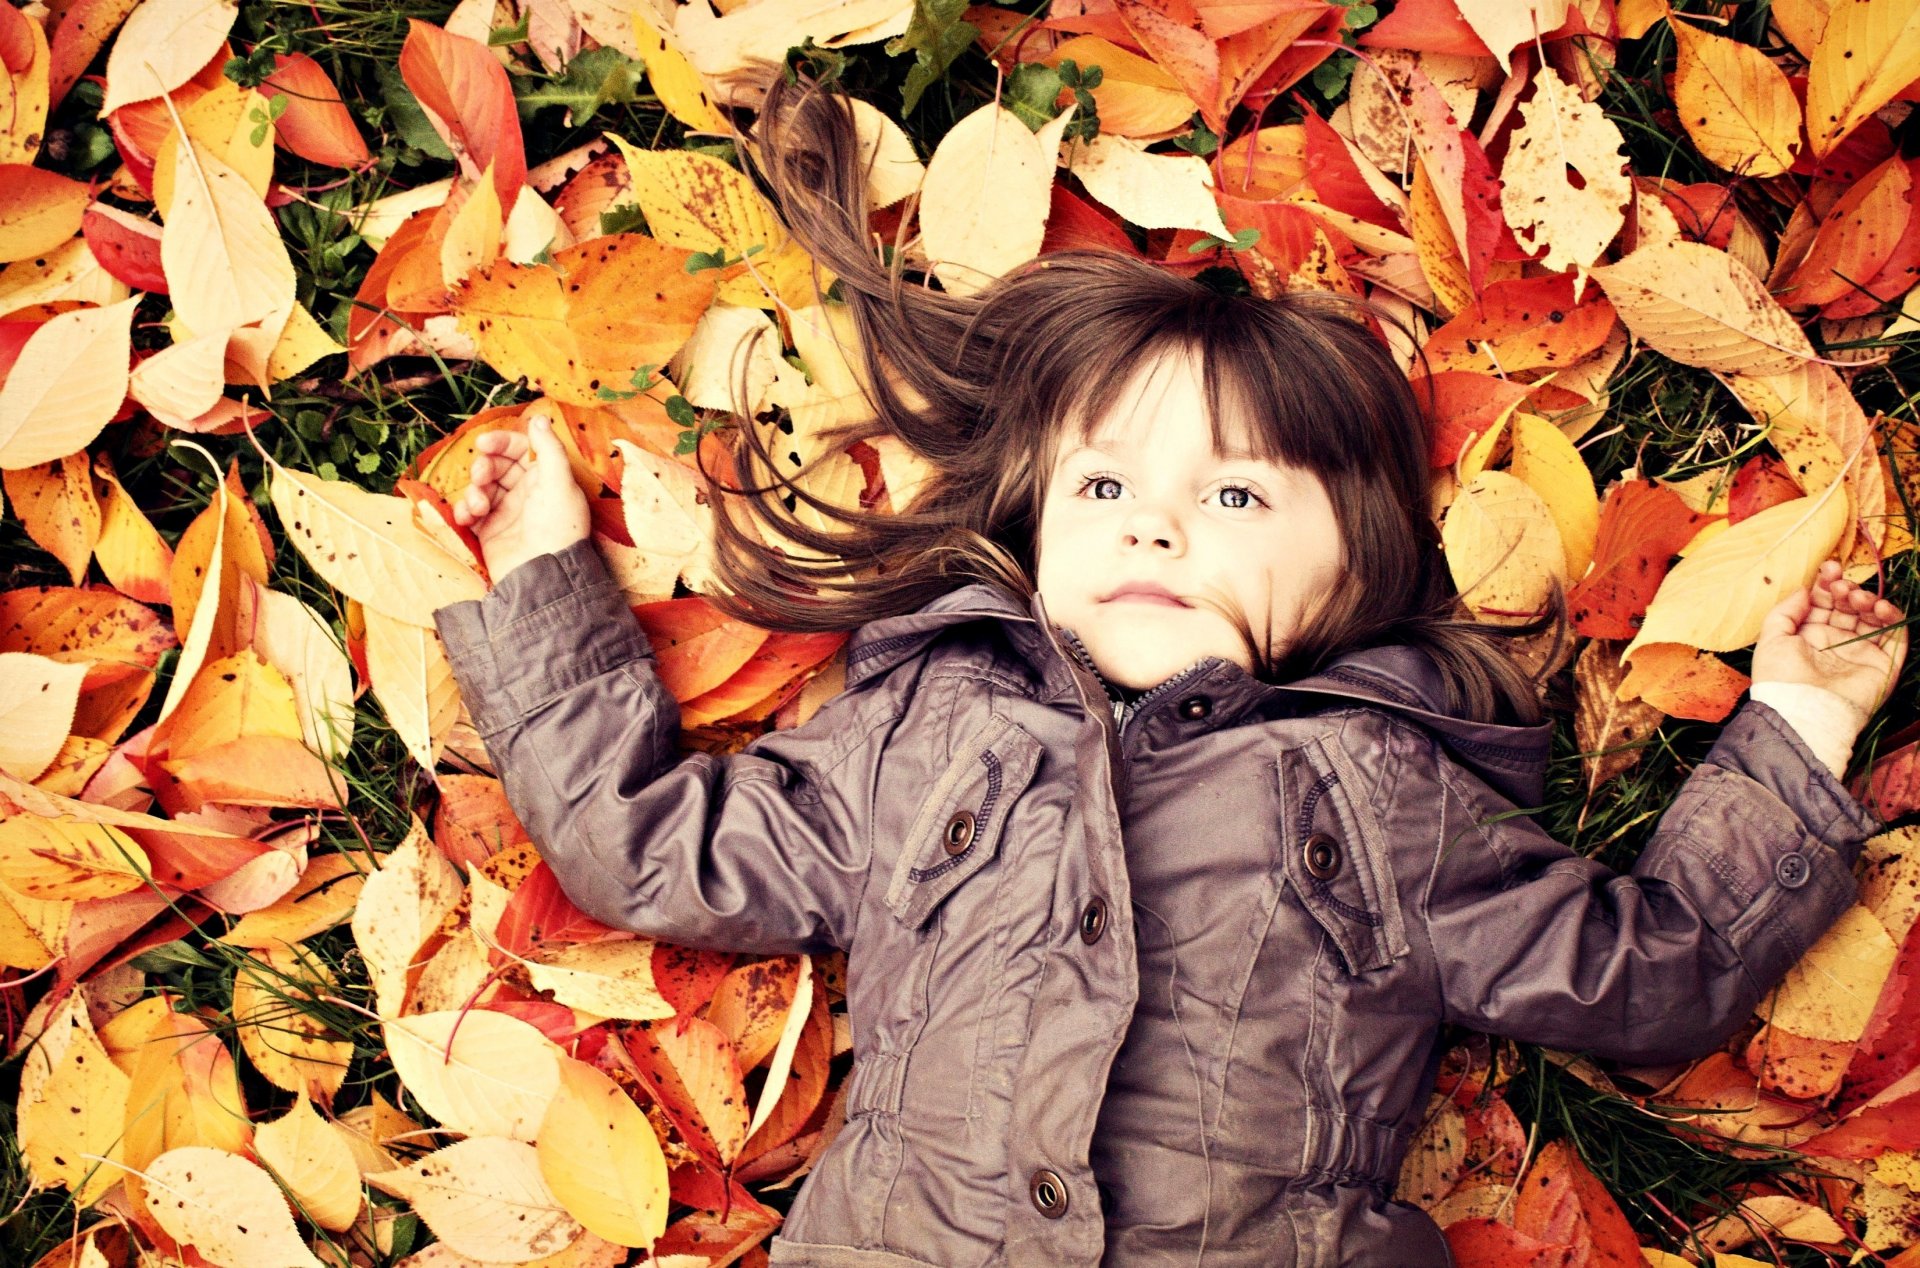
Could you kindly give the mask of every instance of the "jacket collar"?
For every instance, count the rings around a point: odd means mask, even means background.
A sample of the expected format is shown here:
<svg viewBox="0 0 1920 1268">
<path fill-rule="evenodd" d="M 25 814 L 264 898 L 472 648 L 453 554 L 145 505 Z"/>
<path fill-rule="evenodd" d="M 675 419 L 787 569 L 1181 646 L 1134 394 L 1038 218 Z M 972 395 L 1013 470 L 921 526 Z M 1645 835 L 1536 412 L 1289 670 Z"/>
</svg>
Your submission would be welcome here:
<svg viewBox="0 0 1920 1268">
<path fill-rule="evenodd" d="M 1360 649 L 1337 659 L 1309 677 L 1286 684 L 1263 683 L 1230 661 L 1209 656 L 1177 677 L 1195 677 L 1278 715 L 1306 710 L 1315 698 L 1376 706 L 1415 721 L 1437 736 L 1455 757 L 1519 807 L 1536 806 L 1542 801 L 1552 725 L 1522 726 L 1468 721 L 1443 712 L 1440 674 L 1426 654 L 1402 643 Z M 1159 688 L 1134 701 L 1118 700 L 1120 693 L 1102 680 L 1071 633 L 1050 623 L 1039 595 L 1025 602 L 1003 587 L 982 582 L 955 589 L 914 612 L 871 622 L 853 633 L 847 649 L 847 687 L 852 688 L 915 655 L 945 628 L 977 621 L 997 621 L 1012 644 L 1058 696 L 1073 696 L 1079 689 L 1081 672 L 1101 683 L 1121 720 Z"/>
</svg>

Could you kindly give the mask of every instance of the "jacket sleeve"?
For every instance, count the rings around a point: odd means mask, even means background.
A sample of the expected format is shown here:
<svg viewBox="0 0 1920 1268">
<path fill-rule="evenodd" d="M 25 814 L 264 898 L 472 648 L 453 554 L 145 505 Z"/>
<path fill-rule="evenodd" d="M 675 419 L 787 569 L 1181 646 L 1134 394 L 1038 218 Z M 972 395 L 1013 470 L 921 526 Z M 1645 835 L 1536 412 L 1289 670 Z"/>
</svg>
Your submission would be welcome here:
<svg viewBox="0 0 1920 1268">
<path fill-rule="evenodd" d="M 837 769 L 875 760 L 876 726 L 850 725 L 856 712 L 842 695 L 803 727 L 764 736 L 737 755 L 678 754 L 679 709 L 656 675 L 649 641 L 592 543 L 584 541 L 520 565 L 482 599 L 442 606 L 433 614 L 465 702 L 516 813 L 573 903 L 605 923 L 688 946 L 772 954 L 846 947 L 867 875 L 871 844 L 830 783 Z"/>
<path fill-rule="evenodd" d="M 1692 1059 L 1722 1044 L 1813 943 L 1858 897 L 1852 865 L 1875 824 L 1772 708 L 1749 702 L 1733 717 L 1703 763 L 1689 776 L 1629 875 L 1620 875 L 1567 849 L 1480 782 L 1443 759 L 1436 762 L 1441 827 L 1425 910 L 1446 1018 L 1490 1033 L 1642 1064 Z"/>
</svg>

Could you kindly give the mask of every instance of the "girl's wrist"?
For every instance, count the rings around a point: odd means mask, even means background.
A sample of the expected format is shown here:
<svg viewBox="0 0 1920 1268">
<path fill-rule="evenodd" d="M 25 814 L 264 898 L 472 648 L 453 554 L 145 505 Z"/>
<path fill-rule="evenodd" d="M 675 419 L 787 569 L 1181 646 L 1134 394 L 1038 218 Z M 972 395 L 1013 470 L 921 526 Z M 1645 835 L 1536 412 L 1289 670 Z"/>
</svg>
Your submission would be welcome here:
<svg viewBox="0 0 1920 1268">
<path fill-rule="evenodd" d="M 1781 681 L 1754 682 L 1750 690 L 1750 698 L 1775 710 L 1794 730 L 1836 778 L 1842 777 L 1851 757 L 1854 741 L 1869 719 L 1869 713 L 1852 700 L 1830 689 L 1812 684 Z"/>
</svg>

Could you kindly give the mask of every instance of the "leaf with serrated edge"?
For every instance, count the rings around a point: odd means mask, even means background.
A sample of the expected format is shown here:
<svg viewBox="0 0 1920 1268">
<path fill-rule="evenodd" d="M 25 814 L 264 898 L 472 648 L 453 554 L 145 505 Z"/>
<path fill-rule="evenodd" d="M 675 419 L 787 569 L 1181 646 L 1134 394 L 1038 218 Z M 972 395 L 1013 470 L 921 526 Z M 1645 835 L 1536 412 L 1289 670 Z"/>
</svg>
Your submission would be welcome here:
<svg viewBox="0 0 1920 1268">
<path fill-rule="evenodd" d="M 299 1203 L 305 1215 L 321 1227 L 338 1232 L 353 1225 L 361 1204 L 360 1174 L 347 1141 L 333 1125 L 320 1117 L 303 1093 L 283 1117 L 257 1126 L 254 1139 L 254 1151 Z"/>
<path fill-rule="evenodd" d="M 375 987 L 376 1012 L 385 1019 L 399 1014 L 406 995 L 409 971 L 422 948 L 438 931 L 445 917 L 458 905 L 463 887 L 453 866 L 428 839 L 423 825 L 415 818 L 412 830 L 400 845 L 386 855 L 379 870 L 365 884 L 351 920 L 354 936 Z"/>
<path fill-rule="evenodd" d="M 650 1248 L 664 1230 L 669 1202 L 666 1162 L 655 1131 L 642 1110 L 608 1076 L 581 1061 L 563 1059 L 559 1089 L 540 1127 L 537 1151 L 542 1175 L 563 1206 L 592 1232 L 619 1245 Z"/>
<path fill-rule="evenodd" d="M 407 1168 L 367 1176 L 368 1183 L 407 1200 L 437 1236 L 453 1250 L 483 1262 L 524 1263 L 560 1252 L 580 1234 L 583 1228 L 561 1205 L 543 1178 L 535 1147 L 520 1140 L 477 1135 L 428 1155 Z"/>
<path fill-rule="evenodd" d="M 156 1222 L 171 1236 L 221 1268 L 323 1268 L 300 1238 L 283 1192 L 259 1166 L 236 1155 L 204 1146 L 186 1146 L 163 1154 L 147 1167 L 147 1209 Z"/>
</svg>

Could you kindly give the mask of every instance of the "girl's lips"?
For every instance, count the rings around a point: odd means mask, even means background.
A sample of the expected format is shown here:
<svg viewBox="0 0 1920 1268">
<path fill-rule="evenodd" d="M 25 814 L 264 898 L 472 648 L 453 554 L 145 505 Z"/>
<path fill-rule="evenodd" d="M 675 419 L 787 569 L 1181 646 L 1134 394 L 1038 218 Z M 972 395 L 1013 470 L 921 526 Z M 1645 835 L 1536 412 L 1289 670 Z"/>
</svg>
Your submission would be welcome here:
<svg viewBox="0 0 1920 1268">
<path fill-rule="evenodd" d="M 1127 592 L 1113 596 L 1107 601 L 1112 603 L 1127 602 L 1178 608 L 1184 608 L 1188 605 L 1175 598 L 1144 592 Z"/>
</svg>

